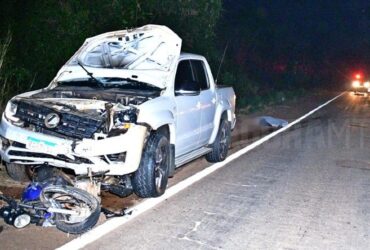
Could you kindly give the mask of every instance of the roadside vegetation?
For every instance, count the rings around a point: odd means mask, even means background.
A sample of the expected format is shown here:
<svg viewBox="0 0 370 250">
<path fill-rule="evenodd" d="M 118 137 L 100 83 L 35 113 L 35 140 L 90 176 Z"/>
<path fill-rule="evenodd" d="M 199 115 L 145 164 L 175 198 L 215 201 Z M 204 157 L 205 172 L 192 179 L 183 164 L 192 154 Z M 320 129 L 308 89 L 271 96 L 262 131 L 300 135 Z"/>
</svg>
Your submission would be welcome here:
<svg viewBox="0 0 370 250">
<path fill-rule="evenodd" d="M 11 35 L 12 34 L 8 33 L 5 38 L 5 39 L 0 42 L 0 80 L 1 84 L 0 95 L 0 108 L 3 107 L 9 94 L 11 94 L 10 85 L 8 79 L 9 76 L 7 75 L 5 70 L 4 69 L 6 61 L 6 57 L 11 41 Z"/>
<path fill-rule="evenodd" d="M 236 90 L 238 107 L 248 111 L 259 109 L 265 105 L 280 102 L 303 93 L 314 80 L 310 71 L 314 70 L 311 65 L 295 58 L 284 58 L 285 45 L 280 47 L 272 38 L 278 39 L 282 32 L 281 28 L 271 26 L 261 10 L 251 5 L 242 11 L 239 17 L 227 3 L 231 1 L 211 0 L 163 1 L 149 0 L 88 0 L 75 1 L 69 0 L 47 0 L 29 1 L 15 0 L 13 1 L 1 1 L 0 6 L 1 13 L 0 18 L 0 110 L 7 100 L 18 93 L 46 86 L 60 68 L 73 54 L 87 37 L 109 31 L 135 27 L 151 23 L 166 25 L 176 32 L 183 40 L 183 51 L 198 53 L 206 56 L 216 76 L 218 71 L 218 83 L 233 86 Z M 264 55 L 267 50 L 272 52 L 267 59 Z M 222 68 L 218 67 L 222 60 Z"/>
</svg>

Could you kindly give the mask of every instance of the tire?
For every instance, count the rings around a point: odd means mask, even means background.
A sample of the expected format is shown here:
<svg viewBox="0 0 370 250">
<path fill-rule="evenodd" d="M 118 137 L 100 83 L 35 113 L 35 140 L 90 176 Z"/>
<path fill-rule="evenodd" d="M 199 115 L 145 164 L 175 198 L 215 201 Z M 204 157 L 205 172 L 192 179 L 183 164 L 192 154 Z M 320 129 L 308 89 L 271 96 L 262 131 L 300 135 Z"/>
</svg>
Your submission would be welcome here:
<svg viewBox="0 0 370 250">
<path fill-rule="evenodd" d="M 86 217 L 78 218 L 74 218 L 70 215 L 67 215 L 59 213 L 55 213 L 55 224 L 58 229 L 66 233 L 75 234 L 80 234 L 85 232 L 89 230 L 95 226 L 99 218 L 101 209 L 99 202 L 96 197 L 95 197 L 84 190 L 69 186 L 61 186 L 51 185 L 44 188 L 42 192 L 41 199 L 43 202 L 47 202 L 51 207 L 68 209 L 75 210 L 72 204 L 77 204 L 72 202 L 65 205 L 62 203 L 67 203 L 65 197 L 70 197 L 69 200 L 73 199 L 79 204 L 83 204 L 90 210 L 90 214 Z M 75 209 L 81 208 L 81 205 Z M 55 194 L 57 197 L 55 200 Z"/>
<path fill-rule="evenodd" d="M 168 139 L 165 135 L 158 133 L 153 133 L 149 138 L 143 153 L 139 168 L 134 174 L 132 179 L 132 183 L 134 191 L 136 195 L 143 198 L 154 197 L 159 197 L 164 193 L 167 186 L 168 180 L 170 161 L 170 145 Z"/>
<path fill-rule="evenodd" d="M 215 140 L 212 146 L 212 151 L 206 155 L 206 160 L 209 162 L 213 163 L 222 161 L 226 159 L 231 140 L 231 128 L 230 123 L 226 119 L 222 119 L 220 123 L 219 129 Z"/>
<path fill-rule="evenodd" d="M 26 182 L 31 180 L 30 179 L 27 172 L 27 166 L 19 164 L 11 163 L 6 163 L 6 169 L 8 174 L 10 178 L 16 181 L 22 182 Z"/>
<path fill-rule="evenodd" d="M 44 182 L 44 181 L 49 179 L 55 176 L 56 176 L 57 171 L 55 167 L 47 165 L 43 165 L 36 168 L 36 173 L 35 180 L 38 182 Z"/>
</svg>

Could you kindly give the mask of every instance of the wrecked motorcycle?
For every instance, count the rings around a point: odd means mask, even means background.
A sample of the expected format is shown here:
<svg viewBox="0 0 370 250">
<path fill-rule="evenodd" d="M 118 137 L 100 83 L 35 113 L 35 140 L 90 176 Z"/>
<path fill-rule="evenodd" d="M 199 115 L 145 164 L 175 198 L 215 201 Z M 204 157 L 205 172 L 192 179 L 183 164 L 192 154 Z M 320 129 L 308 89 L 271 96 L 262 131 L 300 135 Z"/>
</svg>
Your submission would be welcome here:
<svg viewBox="0 0 370 250">
<path fill-rule="evenodd" d="M 19 202 L 13 199 L 0 194 L 0 200 L 4 201 L 8 204 L 0 208 L 0 215 L 6 223 L 21 229 L 31 223 L 43 226 L 49 226 L 54 225 L 60 230 L 67 233 L 76 234 L 80 234 L 89 230 L 97 223 L 100 215 L 100 205 L 98 199 L 84 190 L 70 186 L 63 178 L 58 177 L 54 177 L 41 182 L 33 182 L 26 187 Z"/>
</svg>

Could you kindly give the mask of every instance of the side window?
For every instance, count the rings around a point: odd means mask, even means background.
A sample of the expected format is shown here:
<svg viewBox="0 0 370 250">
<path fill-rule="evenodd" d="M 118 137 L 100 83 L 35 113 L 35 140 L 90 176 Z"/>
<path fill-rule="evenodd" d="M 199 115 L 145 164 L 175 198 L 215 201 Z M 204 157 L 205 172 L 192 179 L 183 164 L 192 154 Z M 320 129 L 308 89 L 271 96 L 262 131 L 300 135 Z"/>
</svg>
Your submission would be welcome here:
<svg viewBox="0 0 370 250">
<path fill-rule="evenodd" d="M 175 90 L 195 91 L 199 91 L 200 89 L 199 85 L 195 80 L 195 78 L 192 70 L 191 65 L 189 60 L 184 60 L 179 62 L 177 69 L 175 80 Z"/>
<path fill-rule="evenodd" d="M 207 77 L 205 69 L 204 64 L 201 60 L 193 60 L 191 61 L 196 80 L 200 85 L 200 89 L 203 90 L 209 89 L 208 77 Z"/>
</svg>

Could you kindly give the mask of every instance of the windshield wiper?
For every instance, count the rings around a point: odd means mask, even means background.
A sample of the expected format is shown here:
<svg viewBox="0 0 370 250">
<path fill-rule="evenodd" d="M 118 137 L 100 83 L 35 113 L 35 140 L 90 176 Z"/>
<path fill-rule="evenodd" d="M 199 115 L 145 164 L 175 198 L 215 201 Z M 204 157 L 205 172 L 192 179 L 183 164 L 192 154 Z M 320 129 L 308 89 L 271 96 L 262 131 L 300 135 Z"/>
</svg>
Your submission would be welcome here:
<svg viewBox="0 0 370 250">
<path fill-rule="evenodd" d="M 104 84 L 92 75 L 94 74 L 90 72 L 77 60 L 77 64 L 83 69 L 92 80 L 96 82 L 99 87 L 104 87 Z"/>
</svg>

